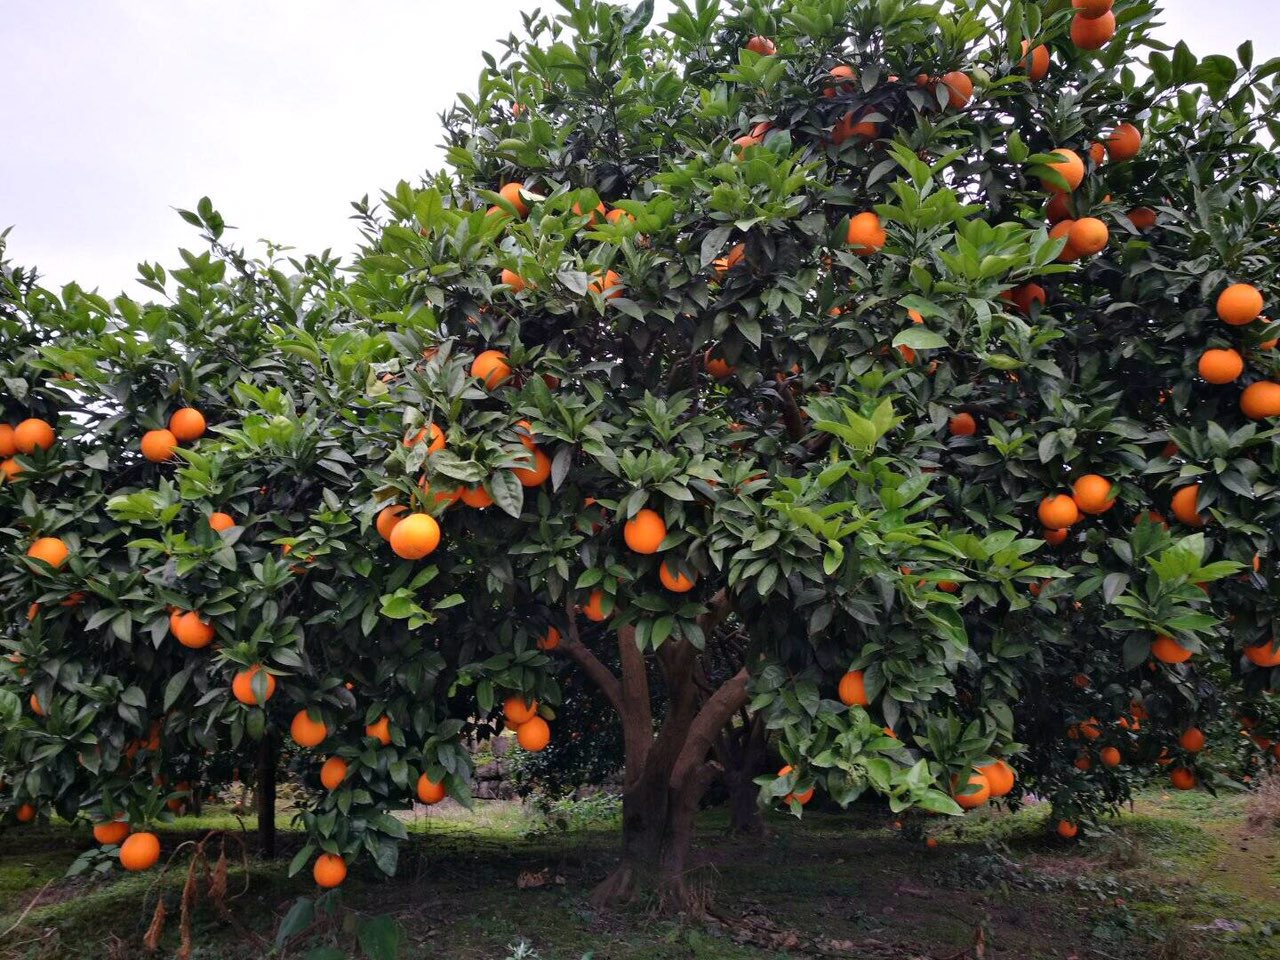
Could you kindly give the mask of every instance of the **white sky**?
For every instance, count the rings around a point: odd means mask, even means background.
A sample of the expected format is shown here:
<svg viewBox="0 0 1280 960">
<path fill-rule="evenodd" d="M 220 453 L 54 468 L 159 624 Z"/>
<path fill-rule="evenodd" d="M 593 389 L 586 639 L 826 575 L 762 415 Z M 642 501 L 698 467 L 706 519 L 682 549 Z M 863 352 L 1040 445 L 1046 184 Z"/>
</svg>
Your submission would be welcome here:
<svg viewBox="0 0 1280 960">
<path fill-rule="evenodd" d="M 345 254 L 357 239 L 348 202 L 440 166 L 438 113 L 452 103 L 456 92 L 475 90 L 483 49 L 497 51 L 497 39 L 520 29 L 519 10 L 532 8 L 537 0 L 181 0 L 0 0 L 0 89 L 5 95 L 0 134 L 0 229 L 13 224 L 8 255 L 17 264 L 39 266 L 47 285 L 76 280 L 111 296 L 123 289 L 146 294 L 132 283 L 140 259 L 175 264 L 177 247 L 197 245 L 197 235 L 172 212 L 208 194 L 246 246 L 263 237 L 310 252 L 328 247 Z M 1209 17 L 1200 1 L 1166 0 L 1164 39 L 1186 38 L 1196 54 L 1229 53 L 1253 35 L 1256 61 L 1280 54 L 1277 0 L 1215 0 Z M 656 21 L 663 19 L 670 0 L 658 0 Z"/>
</svg>

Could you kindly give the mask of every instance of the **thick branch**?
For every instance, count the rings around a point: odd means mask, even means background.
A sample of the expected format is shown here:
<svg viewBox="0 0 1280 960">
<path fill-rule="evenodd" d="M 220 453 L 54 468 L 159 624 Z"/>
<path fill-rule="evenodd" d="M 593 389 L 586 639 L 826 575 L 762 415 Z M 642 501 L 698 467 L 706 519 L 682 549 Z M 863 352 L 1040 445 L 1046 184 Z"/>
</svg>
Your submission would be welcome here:
<svg viewBox="0 0 1280 960">
<path fill-rule="evenodd" d="M 793 441 L 797 442 L 803 439 L 806 433 L 801 412 L 796 402 L 794 393 L 789 384 L 780 378 L 777 382 L 777 391 L 782 403 L 782 416 L 789 438 Z"/>
<path fill-rule="evenodd" d="M 695 716 L 673 768 L 669 784 L 672 790 L 679 792 L 687 781 L 702 765 L 712 748 L 716 737 L 737 710 L 748 702 L 747 685 L 747 670 L 743 668 L 725 683 L 706 702 Z"/>
<path fill-rule="evenodd" d="M 624 704 L 621 683 L 615 674 L 588 648 L 581 641 L 572 600 L 566 600 L 568 627 L 568 635 L 557 648 L 573 660 L 596 685 L 610 702 L 621 718 L 624 713 Z"/>
<path fill-rule="evenodd" d="M 710 635 L 712 629 L 727 617 L 733 611 L 732 601 L 726 589 L 722 587 L 712 598 L 709 605 L 709 610 L 698 618 L 698 623 L 705 635 Z"/>
<path fill-rule="evenodd" d="M 634 626 L 627 625 L 618 630 L 618 643 L 622 672 L 620 695 L 622 706 L 619 711 L 623 725 L 628 780 L 638 776 L 644 767 L 653 741 L 653 723 L 646 663 L 644 656 L 637 645 Z"/>
</svg>

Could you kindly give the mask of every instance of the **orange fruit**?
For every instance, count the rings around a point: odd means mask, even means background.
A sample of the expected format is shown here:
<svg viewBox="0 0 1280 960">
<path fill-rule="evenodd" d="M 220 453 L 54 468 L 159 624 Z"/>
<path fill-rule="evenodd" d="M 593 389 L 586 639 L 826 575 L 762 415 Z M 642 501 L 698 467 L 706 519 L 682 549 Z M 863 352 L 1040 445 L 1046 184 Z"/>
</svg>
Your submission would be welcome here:
<svg viewBox="0 0 1280 960">
<path fill-rule="evenodd" d="M 852 138 L 859 138 L 867 140 L 873 140 L 879 137 L 879 125 L 875 122 L 860 120 L 858 114 L 852 111 L 847 113 L 834 125 L 831 135 L 831 142 L 837 146 Z"/>
<path fill-rule="evenodd" d="M 500 273 L 500 283 L 509 286 L 513 293 L 518 293 L 524 290 L 527 285 L 525 280 L 517 273 L 505 267 Z"/>
<path fill-rule="evenodd" d="M 1114 14 L 1109 11 L 1093 19 L 1078 13 L 1072 20 L 1070 31 L 1070 37 L 1075 46 L 1083 50 L 1099 50 L 1115 36 L 1117 23 Z"/>
<path fill-rule="evenodd" d="M 217 532 L 221 532 L 236 526 L 236 520 L 229 514 L 224 512 L 216 511 L 209 514 L 207 521 L 210 528 Z"/>
<path fill-rule="evenodd" d="M 464 488 L 459 496 L 462 502 L 471 507 L 477 509 L 484 509 L 489 506 L 493 505 L 494 501 L 491 495 L 485 490 L 483 486 L 478 486 L 473 488 Z"/>
<path fill-rule="evenodd" d="M 864 707 L 869 705 L 869 700 L 865 688 L 863 670 L 847 671 L 842 677 L 838 685 L 838 696 L 841 702 L 847 706 L 855 705 Z"/>
<path fill-rule="evenodd" d="M 0 461 L 0 471 L 2 471 L 6 479 L 13 481 L 23 472 L 23 468 L 13 457 Z"/>
<path fill-rule="evenodd" d="M 605 299 L 613 299 L 621 296 L 624 292 L 620 276 L 610 268 L 602 274 L 598 270 L 592 274 L 594 278 L 587 288 L 591 292 L 602 294 Z"/>
<path fill-rule="evenodd" d="M 1109 767 L 1116 767 L 1120 765 L 1122 758 L 1120 751 L 1114 746 L 1110 746 L 1103 748 L 1100 752 L 1099 757 L 1104 766 Z"/>
<path fill-rule="evenodd" d="M 513 468 L 512 472 L 523 487 L 530 488 L 540 486 L 550 477 L 551 469 L 551 460 L 540 449 L 535 447 L 532 451 L 533 466 L 525 468 Z"/>
<path fill-rule="evenodd" d="M 517 436 L 520 442 L 526 449 L 531 450 L 536 449 L 535 437 L 531 423 L 527 419 L 522 419 L 517 421 L 515 425 Z"/>
<path fill-rule="evenodd" d="M 439 546 L 441 533 L 437 520 L 425 513 L 413 513 L 398 522 L 392 530 L 388 539 L 393 552 L 402 559 L 415 560 L 423 558 L 430 554 Z"/>
<path fill-rule="evenodd" d="M 55 441 L 55 434 L 51 425 L 43 419 L 35 418 L 30 418 L 23 421 L 14 429 L 13 444 L 18 453 L 31 454 L 38 448 L 42 450 L 48 450 Z"/>
<path fill-rule="evenodd" d="M 951 435 L 966 437 L 973 436 L 977 430 L 977 424 L 973 415 L 967 412 L 962 412 L 948 419 L 948 429 Z"/>
<path fill-rule="evenodd" d="M 418 778 L 416 789 L 418 798 L 424 805 L 433 805 L 442 801 L 448 794 L 443 783 L 435 783 L 424 773 Z"/>
<path fill-rule="evenodd" d="M 1097 474 L 1086 474 L 1075 481 L 1072 488 L 1072 498 L 1081 512 L 1094 515 L 1101 514 L 1110 508 L 1114 502 L 1113 486 L 1111 482 Z"/>
<path fill-rule="evenodd" d="M 30 803 L 19 805 L 15 810 L 15 819 L 20 823 L 30 823 L 35 819 L 37 812 L 35 807 Z"/>
<path fill-rule="evenodd" d="M 169 431 L 181 442 L 193 442 L 203 436 L 207 426 L 205 417 L 195 408 L 185 407 L 174 412 L 169 419 L 168 426 Z"/>
<path fill-rule="evenodd" d="M 749 135 L 745 135 L 734 139 L 732 142 L 736 148 L 736 155 L 740 158 L 743 152 L 746 148 L 757 146 L 762 142 L 760 138 Z"/>
<path fill-rule="evenodd" d="M 160 463 L 171 460 L 178 445 L 178 441 L 175 435 L 167 429 L 145 431 L 141 439 L 141 451 L 144 457 L 151 462 Z"/>
<path fill-rule="evenodd" d="M 1072 5 L 1080 16 L 1090 19 L 1095 19 L 1102 16 L 1111 10 L 1114 0 L 1072 0 Z"/>
<path fill-rule="evenodd" d="M 725 275 L 734 267 L 745 259 L 745 243 L 740 242 L 733 246 L 725 257 L 713 261 L 713 269 L 717 276 L 721 278 Z"/>
<path fill-rule="evenodd" d="M 92 830 L 95 841 L 102 845 L 120 845 L 130 833 L 131 828 L 127 822 L 119 819 L 96 823 Z"/>
<path fill-rule="evenodd" d="M 1240 409 L 1248 417 L 1255 420 L 1280 416 L 1280 383 L 1268 381 L 1258 381 L 1245 388 L 1240 397 Z"/>
<path fill-rule="evenodd" d="M 45 716 L 45 711 L 36 694 L 32 693 L 29 699 L 29 704 L 34 714 L 38 716 Z"/>
<path fill-rule="evenodd" d="M 395 527 L 400 521 L 400 515 L 406 513 L 408 509 L 405 505 L 395 504 L 383 508 L 377 515 L 375 524 L 377 531 L 382 538 L 389 541 L 391 534 Z"/>
<path fill-rule="evenodd" d="M 1189 769 L 1182 767 L 1177 767 L 1172 770 L 1170 774 L 1170 779 L 1173 786 L 1179 790 L 1189 790 L 1194 789 L 1198 782 L 1196 775 Z"/>
<path fill-rule="evenodd" d="M 646 508 L 638 511 L 636 515 L 624 525 L 624 540 L 630 549 L 639 554 L 656 553 L 667 534 L 667 527 L 661 516 L 654 510 Z"/>
<path fill-rule="evenodd" d="M 43 561 L 55 569 L 60 568 L 69 556 L 69 550 L 64 541 L 55 537 L 43 537 L 35 540 L 28 549 L 26 555 L 33 559 Z"/>
<path fill-rule="evenodd" d="M 272 697 L 276 689 L 277 683 L 275 676 L 266 672 L 261 665 L 253 665 L 247 669 L 239 671 L 234 675 L 232 685 L 232 692 L 235 699 L 241 703 L 250 706 L 258 705 L 254 690 L 254 677 L 259 671 L 263 671 L 266 678 L 266 684 L 262 700 L 263 704 Z"/>
<path fill-rule="evenodd" d="M 336 790 L 344 780 L 348 771 L 348 762 L 341 757 L 334 756 L 327 759 L 320 769 L 320 779 L 323 786 L 330 791 Z"/>
<path fill-rule="evenodd" d="M 1059 530 L 1067 528 L 1079 521 L 1080 513 L 1077 505 L 1070 495 L 1058 494 L 1044 498 L 1038 508 L 1038 517 L 1042 525 L 1048 530 Z"/>
<path fill-rule="evenodd" d="M 1070 244 L 1070 232 L 1075 223 L 1074 220 L 1066 219 L 1056 224 L 1049 230 L 1049 238 L 1054 239 L 1063 239 L 1067 241 L 1057 257 L 1058 262 L 1072 262 L 1080 258 L 1080 253 Z"/>
<path fill-rule="evenodd" d="M 1201 377 L 1209 383 L 1221 385 L 1232 382 L 1240 377 L 1244 369 L 1244 359 L 1235 349 L 1209 349 L 1202 354 L 1198 363 L 1198 371 Z"/>
<path fill-rule="evenodd" d="M 561 635 L 557 628 L 549 626 L 546 634 L 536 640 L 538 649 L 547 652 L 553 651 L 559 647 L 561 640 Z"/>
<path fill-rule="evenodd" d="M 870 211 L 854 214 L 850 219 L 847 230 L 847 243 L 855 254 L 864 255 L 876 253 L 885 245 L 887 237 L 878 214 Z"/>
<path fill-rule="evenodd" d="M 990 785 L 984 774 L 978 770 L 972 770 L 962 788 L 959 776 L 953 777 L 952 784 L 952 789 L 955 801 L 962 809 L 969 810 L 985 804 L 990 799 Z"/>
<path fill-rule="evenodd" d="M 502 198 L 515 208 L 517 215 L 523 218 L 528 214 L 529 208 L 520 194 L 525 185 L 521 182 L 511 182 L 503 185 L 498 192 Z"/>
<path fill-rule="evenodd" d="M 1280 648 L 1271 643 L 1265 643 L 1245 648 L 1244 655 L 1250 662 L 1259 667 L 1268 668 L 1280 666 Z"/>
<path fill-rule="evenodd" d="M 300 746 L 307 748 L 315 747 L 324 741 L 328 733 L 326 724 L 322 721 L 313 720 L 308 714 L 307 710 L 303 709 L 296 713 L 290 725 L 290 733 L 293 740 Z"/>
<path fill-rule="evenodd" d="M 608 215 L 604 202 L 599 202 L 593 211 L 590 211 L 588 225 L 593 225 L 599 222 L 602 215 Z M 579 203 L 575 202 L 572 207 L 572 212 L 578 216 L 584 216 L 585 212 Z"/>
<path fill-rule="evenodd" d="M 1142 141 L 1141 133 L 1135 125 L 1126 122 L 1116 126 L 1107 138 L 1106 145 L 1107 154 L 1112 162 L 1122 162 L 1131 159 L 1139 154 Z"/>
<path fill-rule="evenodd" d="M 12 425 L 5 423 L 0 423 L 0 458 L 8 458 L 13 456 L 17 451 L 15 440 L 15 431 Z"/>
<path fill-rule="evenodd" d="M 335 854 L 323 853 L 318 856 L 313 868 L 313 877 L 317 885 L 325 890 L 336 887 L 345 880 L 347 873 L 347 866 L 343 858 Z"/>
<path fill-rule="evenodd" d="M 133 872 L 142 871 L 150 868 L 158 861 L 161 850 L 159 840 L 154 833 L 144 831 L 129 835 L 121 844 L 118 855 L 121 865 L 125 870 Z"/>
<path fill-rule="evenodd" d="M 1106 156 L 1106 151 L 1103 145 L 1098 142 L 1094 142 L 1089 145 L 1088 152 L 1089 156 L 1095 166 L 1100 166 L 1105 162 Z"/>
<path fill-rule="evenodd" d="M 538 752 L 545 748 L 550 742 L 550 731 L 549 726 L 545 720 L 539 716 L 535 716 L 518 726 L 516 733 L 517 742 L 525 750 L 531 752 Z"/>
<path fill-rule="evenodd" d="M 1043 287 L 1034 283 L 1027 283 L 1014 288 L 1009 292 L 1011 301 L 1023 314 L 1030 314 L 1032 304 L 1037 302 L 1043 307 L 1047 301 L 1047 293 Z"/>
<path fill-rule="evenodd" d="M 209 645 L 215 637 L 215 629 L 208 621 L 201 618 L 197 612 L 193 611 L 182 613 L 176 613 L 170 616 L 170 630 L 182 646 L 192 649 L 200 649 Z"/>
<path fill-rule="evenodd" d="M 954 109 L 960 109 L 964 107 L 970 102 L 974 88 L 973 80 L 966 74 L 960 71 L 952 71 L 943 75 L 940 80 L 947 90 L 948 94 L 949 105 Z"/>
<path fill-rule="evenodd" d="M 1064 220 L 1072 219 L 1073 215 L 1070 204 L 1070 193 L 1055 193 L 1045 206 L 1045 216 L 1052 226 Z"/>
<path fill-rule="evenodd" d="M 1077 824 L 1073 822 L 1065 820 L 1060 820 L 1056 827 L 1056 831 L 1059 836 L 1065 839 L 1072 839 L 1076 837 L 1079 829 Z"/>
<path fill-rule="evenodd" d="M 1200 486 L 1197 482 L 1178 489 L 1174 494 L 1171 501 L 1171 511 L 1178 520 L 1185 524 L 1192 526 L 1200 526 L 1204 524 L 1204 519 L 1197 509 L 1197 504 Z"/>
<path fill-rule="evenodd" d="M 997 758 L 991 762 L 980 764 L 978 768 L 989 784 L 990 797 L 1003 797 L 1012 792 L 1016 779 L 1015 771 L 1005 760 Z"/>
<path fill-rule="evenodd" d="M 603 606 L 604 595 L 602 590 L 593 590 L 589 596 L 588 601 L 582 608 L 583 614 L 590 620 L 597 622 L 605 621 L 606 617 Z"/>
<path fill-rule="evenodd" d="M 1190 727 L 1182 733 L 1179 739 L 1179 744 L 1184 750 L 1194 753 L 1201 751 L 1204 747 L 1206 743 L 1206 738 L 1202 731 L 1195 727 Z"/>
<path fill-rule="evenodd" d="M 606 220 L 611 224 L 617 224 L 621 222 L 624 217 L 631 222 L 635 222 L 635 216 L 621 209 L 616 208 L 609 211 L 606 216 Z"/>
<path fill-rule="evenodd" d="M 726 379 L 733 374 L 735 368 L 724 359 L 711 356 L 711 349 L 704 354 L 704 367 L 709 374 L 717 379 Z"/>
<path fill-rule="evenodd" d="M 814 794 L 814 787 L 800 794 L 788 793 L 783 798 L 784 803 L 790 804 L 793 800 L 803 806 L 810 802 Z M 781 778 L 790 774 L 793 770 L 792 765 L 786 765 L 779 769 L 777 776 Z"/>
<path fill-rule="evenodd" d="M 1042 532 L 1043 539 L 1049 544 L 1055 546 L 1062 544 L 1068 538 L 1068 530 L 1064 528 L 1062 529 L 1044 529 Z"/>
<path fill-rule="evenodd" d="M 403 444 L 407 447 L 411 447 L 424 440 L 429 434 L 430 438 L 428 449 L 428 454 L 434 453 L 445 448 L 446 444 L 446 438 L 443 430 L 434 423 L 431 423 L 419 430 L 417 434 L 412 437 L 406 437 Z"/>
<path fill-rule="evenodd" d="M 1102 732 L 1100 723 L 1096 717 L 1091 717 L 1080 724 L 1077 729 L 1080 735 L 1090 741 L 1095 741 L 1101 737 Z"/>
<path fill-rule="evenodd" d="M 1158 660 L 1167 664 L 1176 664 L 1185 662 L 1191 658 L 1192 652 L 1179 644 L 1169 636 L 1158 635 L 1152 645 L 1151 653 Z"/>
<path fill-rule="evenodd" d="M 470 371 L 471 375 L 483 381 L 487 389 L 493 390 L 507 381 L 511 374 L 511 370 L 507 357 L 498 350 L 487 350 L 480 353 L 474 360 Z"/>
<path fill-rule="evenodd" d="M 752 37 L 747 43 L 746 48 L 754 53 L 764 56 L 769 56 L 776 53 L 776 46 L 772 40 L 766 37 L 757 35 Z"/>
<path fill-rule="evenodd" d="M 1033 81 L 1040 81 L 1046 77 L 1050 67 L 1050 53 L 1048 48 L 1042 44 L 1038 44 L 1030 51 L 1030 67 L 1027 66 L 1027 56 L 1029 42 L 1024 39 L 1021 45 L 1023 57 L 1018 63 L 1019 68 L 1027 69 L 1029 78 Z"/>
<path fill-rule="evenodd" d="M 373 723 L 366 726 L 365 731 L 365 735 L 376 739 L 384 746 L 389 745 L 392 739 L 390 730 L 389 719 L 387 716 L 383 716 Z"/>
<path fill-rule="evenodd" d="M 1068 191 L 1073 191 L 1080 186 L 1085 174 L 1085 168 L 1082 160 L 1074 151 L 1064 148 L 1060 148 L 1050 151 L 1060 158 L 1048 164 L 1048 168 L 1057 172 L 1066 182 Z M 1046 177 L 1042 182 L 1046 188 L 1055 193 L 1063 193 L 1063 188 L 1056 182 L 1049 182 Z"/>
<path fill-rule="evenodd" d="M 830 70 L 829 76 L 834 80 L 855 80 L 855 71 L 851 66 L 842 64 L 834 67 Z M 853 89 L 850 83 L 841 83 L 838 87 L 832 86 L 823 88 L 823 97 L 833 98 L 840 92 L 848 92 Z"/>
<path fill-rule="evenodd" d="M 659 576 L 660 581 L 665 588 L 673 592 L 680 593 L 687 592 L 693 588 L 697 579 L 696 573 L 691 577 L 687 577 L 683 573 L 673 574 L 667 563 L 663 561 L 660 565 Z"/>
<path fill-rule="evenodd" d="M 1071 247 L 1081 255 L 1087 256 L 1096 254 L 1106 247 L 1109 239 L 1109 232 L 1104 222 L 1094 217 L 1084 217 L 1074 222 L 1070 228 L 1068 235 L 1068 241 Z"/>
<path fill-rule="evenodd" d="M 1130 210 L 1127 215 L 1131 222 L 1137 230 L 1142 231 L 1148 230 L 1156 224 L 1157 216 L 1156 211 L 1146 207 L 1137 207 Z"/>
<path fill-rule="evenodd" d="M 1249 323 L 1258 317 L 1265 305 L 1259 289 L 1249 284 L 1237 283 L 1229 286 L 1220 293 L 1216 305 L 1217 314 L 1222 321 L 1230 325 L 1242 326 Z"/>
<path fill-rule="evenodd" d="M 503 706 L 504 717 L 511 726 L 520 726 L 536 716 L 538 705 L 536 701 L 527 701 L 523 696 L 513 695 L 505 700 Z"/>
</svg>

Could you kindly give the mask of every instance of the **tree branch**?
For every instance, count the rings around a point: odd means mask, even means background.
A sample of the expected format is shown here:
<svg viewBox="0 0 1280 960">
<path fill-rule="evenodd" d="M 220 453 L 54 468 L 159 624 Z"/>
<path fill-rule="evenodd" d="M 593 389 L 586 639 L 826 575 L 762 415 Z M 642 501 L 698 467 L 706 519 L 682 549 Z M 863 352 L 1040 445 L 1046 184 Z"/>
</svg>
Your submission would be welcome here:
<svg viewBox="0 0 1280 960">
<path fill-rule="evenodd" d="M 622 671 L 620 687 L 621 710 L 628 779 L 639 776 L 645 766 L 653 740 L 653 721 L 646 661 L 636 642 L 634 626 L 626 625 L 618 630 L 618 645 Z"/>
<path fill-rule="evenodd" d="M 748 670 L 744 667 L 717 690 L 705 703 L 694 718 L 682 748 L 673 767 L 669 782 L 670 789 L 680 792 L 688 779 L 700 769 L 712 748 L 716 737 L 736 711 L 748 703 L 747 684 Z"/>
<path fill-rule="evenodd" d="M 558 649 L 573 660 L 597 686 L 614 707 L 621 718 L 624 714 L 624 704 L 621 684 L 617 676 L 582 643 L 577 625 L 576 615 L 571 597 L 566 597 L 566 612 L 568 624 L 568 637 L 563 639 Z"/>
</svg>

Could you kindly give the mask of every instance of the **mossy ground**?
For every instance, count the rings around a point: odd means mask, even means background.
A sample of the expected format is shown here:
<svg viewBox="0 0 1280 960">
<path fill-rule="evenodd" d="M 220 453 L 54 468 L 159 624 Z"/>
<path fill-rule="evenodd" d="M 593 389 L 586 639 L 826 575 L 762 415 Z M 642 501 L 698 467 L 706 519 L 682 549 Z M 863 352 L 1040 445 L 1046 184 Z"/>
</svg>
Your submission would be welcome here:
<svg viewBox="0 0 1280 960">
<path fill-rule="evenodd" d="M 719 812 L 710 810 L 700 822 L 701 867 L 694 882 L 708 894 L 709 920 L 656 918 L 643 904 L 621 912 L 597 913 L 585 897 L 615 856 L 616 824 L 606 823 L 563 833 L 530 833 L 530 817 L 515 804 L 489 804 L 474 812 L 446 808 L 413 821 L 397 879 L 388 882 L 359 865 L 342 889 L 342 907 L 359 915 L 391 915 L 403 930 L 401 958 L 501 960 L 523 939 L 545 960 L 674 960 L 774 960 L 786 956 L 882 958 L 1122 958 L 1248 960 L 1280 956 L 1280 835 L 1248 836 L 1243 825 L 1243 798 L 1153 792 L 1142 795 L 1132 811 L 1082 842 L 1066 843 L 1049 834 L 1042 809 L 971 815 L 962 821 L 909 820 L 898 830 L 888 815 L 870 808 L 842 814 L 812 812 L 802 824 L 782 814 L 771 816 L 765 840 L 728 838 Z M 0 960 L 143 957 L 141 942 L 158 892 L 166 896 L 171 918 L 159 956 L 171 956 L 177 944 L 178 895 L 185 875 L 180 855 L 168 874 L 62 879 L 67 867 L 92 843 L 86 827 L 55 823 L 7 829 L 0 841 Z M 233 903 L 234 925 L 206 906 L 194 912 L 194 957 L 215 960 L 303 956 L 318 943 L 336 943 L 355 957 L 349 932 L 320 930 L 279 952 L 273 934 L 294 899 L 315 894 L 307 872 L 288 880 L 285 861 L 232 869 L 230 891 L 248 890 Z M 216 809 L 163 834 L 166 856 L 183 841 L 217 829 L 240 831 L 254 825 Z M 286 857 L 298 846 L 298 837 L 285 830 L 280 839 Z M 9 930 L 39 891 L 41 898 L 14 929 Z M 522 872 L 548 882 L 521 887 Z M 927 848 L 921 830 L 939 842 Z"/>
</svg>

